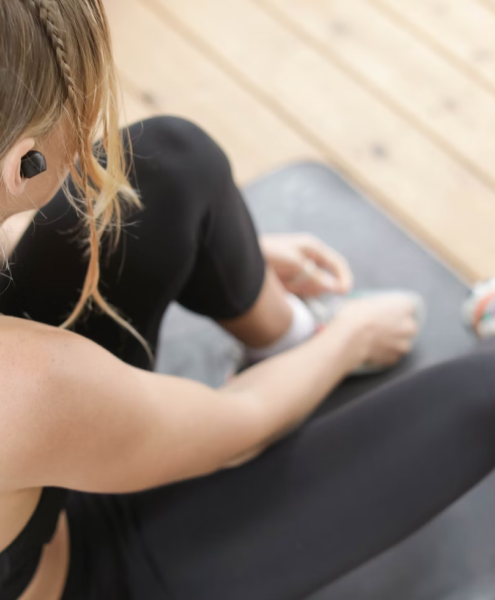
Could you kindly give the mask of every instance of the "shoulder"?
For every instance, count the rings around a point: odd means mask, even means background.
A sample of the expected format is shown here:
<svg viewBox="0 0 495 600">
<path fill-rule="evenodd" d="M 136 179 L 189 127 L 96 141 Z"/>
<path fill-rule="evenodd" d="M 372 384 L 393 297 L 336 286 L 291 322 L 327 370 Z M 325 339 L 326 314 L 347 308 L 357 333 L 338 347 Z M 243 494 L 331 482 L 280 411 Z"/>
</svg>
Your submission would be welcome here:
<svg viewBox="0 0 495 600">
<path fill-rule="evenodd" d="M 38 323 L 12 317 L 0 316 L 0 384 L 2 391 L 0 403 L 0 411 L 11 410 L 21 396 L 28 390 L 35 388 L 42 378 L 48 374 L 48 364 L 53 361 L 53 351 L 56 335 L 52 328 Z"/>
<path fill-rule="evenodd" d="M 36 440 L 39 436 L 44 424 L 49 418 L 49 413 L 54 409 L 52 401 L 57 399 L 51 394 L 65 369 L 64 362 L 69 359 L 67 349 L 70 344 L 71 333 L 30 321 L 2 316 L 0 320 L 0 420 L 0 480 L 18 475 L 22 462 L 30 459 L 32 450 L 36 448 Z"/>
<path fill-rule="evenodd" d="M 3 394 L 0 403 L 0 410 L 10 407 L 12 403 L 10 399 L 38 388 L 39 383 L 48 380 L 64 355 L 64 348 L 74 334 L 60 329 L 35 322 L 12 317 L 0 316 L 0 384 L 4 392 L 8 391 L 11 394 Z"/>
</svg>

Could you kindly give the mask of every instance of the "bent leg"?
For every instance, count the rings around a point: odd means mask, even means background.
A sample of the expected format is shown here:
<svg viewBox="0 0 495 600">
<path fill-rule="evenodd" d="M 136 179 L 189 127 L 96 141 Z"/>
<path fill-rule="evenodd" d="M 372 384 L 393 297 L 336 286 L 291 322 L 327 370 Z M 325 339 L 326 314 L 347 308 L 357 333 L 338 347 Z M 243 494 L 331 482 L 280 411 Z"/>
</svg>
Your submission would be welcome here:
<svg viewBox="0 0 495 600">
<path fill-rule="evenodd" d="M 213 318 L 232 321 L 254 309 L 264 283 L 268 292 L 262 295 L 262 316 L 270 311 L 271 319 L 254 319 L 262 330 L 271 328 L 283 310 L 273 310 L 284 298 L 274 283 L 265 283 L 265 267 L 252 221 L 240 193 L 234 184 L 228 159 L 215 142 L 196 125 L 178 118 L 160 117 L 132 126 L 130 130 L 134 165 L 131 183 L 139 191 L 144 207 L 127 218 L 117 252 L 108 258 L 103 250 L 101 290 L 108 301 L 122 312 L 155 350 L 162 317 L 170 301 L 177 300 L 190 309 Z M 77 214 L 60 191 L 55 198 L 39 213 L 15 249 L 12 264 L 12 283 L 1 282 L 0 309 L 4 314 L 32 319 L 56 326 L 64 321 L 76 303 L 83 285 L 87 264 L 76 238 L 79 221 Z M 92 312 L 78 322 L 74 330 L 92 339 L 131 364 L 149 368 L 145 351 L 133 337 L 107 316 Z"/>
<path fill-rule="evenodd" d="M 192 600 L 219 598 L 233 600 L 282 600 L 302 598 L 396 544 L 428 522 L 484 478 L 495 467 L 495 376 L 493 351 L 485 350 L 401 379 L 309 424 L 250 464 L 239 469 L 137 495 L 129 500 L 143 543 L 173 598 Z M 139 572 L 134 573 L 136 589 L 141 585 Z"/>
</svg>

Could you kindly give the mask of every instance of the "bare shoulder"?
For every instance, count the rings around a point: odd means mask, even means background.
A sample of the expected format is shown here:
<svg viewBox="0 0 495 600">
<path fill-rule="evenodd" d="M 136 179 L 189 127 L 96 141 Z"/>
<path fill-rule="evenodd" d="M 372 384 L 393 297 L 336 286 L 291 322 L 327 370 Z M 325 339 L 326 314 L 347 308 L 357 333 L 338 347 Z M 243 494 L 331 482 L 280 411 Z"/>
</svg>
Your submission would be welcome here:
<svg viewBox="0 0 495 600">
<path fill-rule="evenodd" d="M 15 408 L 20 398 L 27 389 L 35 388 L 41 375 L 46 374 L 47 363 L 50 359 L 50 343 L 53 338 L 52 328 L 46 326 L 42 324 L 16 318 L 1 316 L 0 321 L 0 383 L 3 392 L 0 404 L 0 416 L 4 417 Z M 6 420 L 0 418 L 0 424 Z"/>
<path fill-rule="evenodd" d="M 82 474 L 87 469 L 91 471 L 104 450 L 106 443 L 112 444 L 112 427 L 123 429 L 136 417 L 125 411 L 125 393 L 138 397 L 142 387 L 136 374 L 137 370 L 125 364 L 94 342 L 75 333 L 38 323 L 0 316 L 0 440 L 0 489 L 11 490 L 49 486 L 70 487 L 78 484 L 71 477 Z M 92 453 L 87 445 L 91 442 L 94 447 Z"/>
<path fill-rule="evenodd" d="M 2 392 L 0 399 L 0 438 L 3 442 L 0 446 L 0 489 L 10 489 L 24 486 L 20 469 L 22 461 L 27 459 L 32 451 L 36 451 L 35 442 L 46 415 L 54 407 L 47 400 L 63 366 L 64 361 L 69 360 L 75 334 L 35 322 L 11 317 L 0 316 L 0 388 Z"/>
<path fill-rule="evenodd" d="M 64 355 L 64 348 L 74 334 L 42 324 L 17 318 L 1 316 L 0 321 L 0 383 L 3 392 L 0 404 L 0 416 L 5 417 L 17 407 L 22 408 L 21 400 L 26 401 L 33 392 L 39 392 L 42 388 L 41 383 L 49 379 L 57 365 L 57 361 L 62 359 Z M 0 424 L 5 420 L 0 418 Z M 16 423 L 10 419 L 11 424 Z"/>
</svg>

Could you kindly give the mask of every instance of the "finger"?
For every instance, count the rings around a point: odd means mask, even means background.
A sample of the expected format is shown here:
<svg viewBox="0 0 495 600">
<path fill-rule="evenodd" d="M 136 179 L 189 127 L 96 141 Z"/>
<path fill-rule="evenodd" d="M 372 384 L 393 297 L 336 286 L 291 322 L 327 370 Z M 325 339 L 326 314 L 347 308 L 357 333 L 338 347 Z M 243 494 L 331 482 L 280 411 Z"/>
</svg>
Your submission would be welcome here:
<svg viewBox="0 0 495 600">
<path fill-rule="evenodd" d="M 331 292 L 336 293 L 339 289 L 339 285 L 335 277 L 325 270 L 319 268 L 313 260 L 307 259 L 302 264 L 300 273 L 290 281 L 291 285 L 298 290 L 299 294 L 303 294 L 306 296 L 317 296 L 322 294 Z"/>
<path fill-rule="evenodd" d="M 340 293 L 347 293 L 352 288 L 353 282 L 353 276 L 349 264 L 343 256 L 329 247 L 320 240 L 309 235 L 302 243 L 301 250 L 306 256 L 314 261 L 319 266 L 331 272 L 335 276 Z"/>
<path fill-rule="evenodd" d="M 300 257 L 298 261 L 298 271 L 296 275 L 292 276 L 291 282 L 296 285 L 300 283 L 305 283 L 312 280 L 314 274 L 318 267 L 314 261 L 309 259 L 305 259 L 304 257 Z"/>
<path fill-rule="evenodd" d="M 328 293 L 329 290 L 323 289 L 321 285 L 310 280 L 300 281 L 298 283 L 288 282 L 284 283 L 284 285 L 288 291 L 298 296 L 305 298 L 311 298 L 320 296 L 324 293 Z"/>
<path fill-rule="evenodd" d="M 419 331 L 419 325 L 417 321 L 411 318 L 401 327 L 401 331 L 402 335 L 409 339 L 418 335 Z"/>
<path fill-rule="evenodd" d="M 403 340 L 398 344 L 398 348 L 397 348 L 400 353 L 404 355 L 411 353 L 411 352 L 413 348 L 413 343 L 411 339 L 406 339 L 408 340 Z"/>
<path fill-rule="evenodd" d="M 396 364 L 403 358 L 403 354 L 397 351 L 384 351 L 379 354 L 370 362 L 371 366 L 380 367 L 386 367 L 391 366 Z"/>
<path fill-rule="evenodd" d="M 330 272 L 320 268 L 316 267 L 312 274 L 309 278 L 312 285 L 319 293 L 332 292 L 340 292 L 341 286 L 339 281 Z"/>
</svg>

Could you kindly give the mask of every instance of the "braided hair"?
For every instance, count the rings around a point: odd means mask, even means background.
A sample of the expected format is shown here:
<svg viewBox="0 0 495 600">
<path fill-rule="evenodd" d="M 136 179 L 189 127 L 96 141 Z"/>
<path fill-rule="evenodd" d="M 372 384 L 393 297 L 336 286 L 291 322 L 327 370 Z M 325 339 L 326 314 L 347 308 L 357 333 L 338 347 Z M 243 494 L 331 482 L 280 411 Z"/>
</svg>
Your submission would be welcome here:
<svg viewBox="0 0 495 600">
<path fill-rule="evenodd" d="M 65 82 L 67 94 L 74 106 L 76 103 L 76 86 L 72 70 L 68 62 L 66 47 L 62 34 L 56 22 L 54 17 L 56 6 L 52 0 L 27 0 L 28 3 L 38 15 L 40 21 L 46 32 L 47 36 L 53 47 L 60 73 Z"/>
<path fill-rule="evenodd" d="M 107 231 L 114 234 L 113 249 L 117 247 L 123 208 L 141 208 L 139 198 L 128 182 L 126 162 L 120 132 L 116 97 L 117 87 L 107 21 L 101 0 L 0 0 L 0 158 L 20 136 L 28 132 L 34 137 L 48 133 L 64 112 L 72 128 L 78 160 L 71 168 L 72 181 L 78 193 L 78 198 L 71 196 L 65 186 L 68 198 L 76 209 L 87 232 L 88 268 L 81 296 L 72 313 L 61 326 L 68 329 L 92 301 L 104 312 L 126 329 L 140 342 L 152 361 L 151 349 L 142 336 L 104 299 L 99 290 L 100 267 L 99 262 L 102 237 Z M 103 138 L 95 152 L 93 145 L 97 132 L 103 130 Z M 105 154 L 105 167 L 95 158 L 98 151 Z"/>
<path fill-rule="evenodd" d="M 57 65 L 65 87 L 64 92 L 70 103 L 75 118 L 76 132 L 78 143 L 78 151 L 81 152 L 81 143 L 84 137 L 77 96 L 77 88 L 72 68 L 69 63 L 64 35 L 61 29 L 57 23 L 61 21 L 60 13 L 57 5 L 53 0 L 26 0 L 27 3 L 38 17 L 39 20 L 53 49 Z M 82 173 L 83 177 L 88 174 Z M 86 188 L 85 193 L 89 192 Z"/>
</svg>

